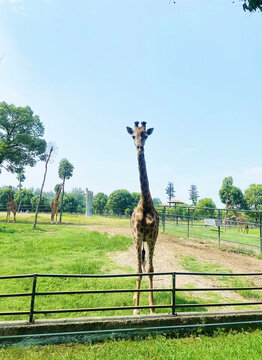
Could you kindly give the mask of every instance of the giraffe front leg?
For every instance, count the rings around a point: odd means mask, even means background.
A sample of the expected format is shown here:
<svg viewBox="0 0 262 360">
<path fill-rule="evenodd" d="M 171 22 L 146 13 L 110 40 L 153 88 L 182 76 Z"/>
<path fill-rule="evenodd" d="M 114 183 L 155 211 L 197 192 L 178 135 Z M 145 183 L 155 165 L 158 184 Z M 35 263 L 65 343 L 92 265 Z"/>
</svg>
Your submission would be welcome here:
<svg viewBox="0 0 262 360">
<path fill-rule="evenodd" d="M 16 222 L 16 212 L 12 213 L 14 214 L 14 222 Z"/>
<path fill-rule="evenodd" d="M 142 242 L 138 244 L 137 245 L 137 273 L 142 273 L 142 257 L 141 259 Z M 140 294 L 140 292 L 135 292 L 134 294 L 135 306 L 139 306 Z M 136 282 L 136 289 L 139 290 L 141 285 L 142 277 L 143 276 L 138 276 Z M 134 315 L 139 315 L 140 313 L 139 309 L 134 309 L 133 314 Z"/>
<path fill-rule="evenodd" d="M 10 211 L 7 211 L 6 223 L 7 222 L 9 222 L 10 218 Z"/>
</svg>

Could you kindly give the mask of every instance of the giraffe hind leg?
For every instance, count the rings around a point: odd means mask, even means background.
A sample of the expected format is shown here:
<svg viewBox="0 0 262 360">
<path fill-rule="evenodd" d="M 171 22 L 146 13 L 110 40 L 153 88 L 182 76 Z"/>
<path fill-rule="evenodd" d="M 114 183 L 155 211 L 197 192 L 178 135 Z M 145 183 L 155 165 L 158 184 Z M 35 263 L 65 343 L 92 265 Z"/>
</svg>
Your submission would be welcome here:
<svg viewBox="0 0 262 360">
<path fill-rule="evenodd" d="M 154 247 L 154 246 L 150 248 L 149 249 L 149 258 L 148 273 L 154 273 L 153 261 Z M 148 297 L 149 304 L 150 306 L 154 306 L 154 299 L 153 292 L 149 292 L 149 299 Z M 148 278 L 149 285 L 149 289 L 153 289 L 153 277 L 152 275 L 150 276 L 149 274 L 149 280 Z M 155 313 L 155 308 L 153 307 L 151 308 L 150 309 L 150 313 L 153 314 Z"/>
<path fill-rule="evenodd" d="M 142 258 L 141 254 L 142 248 L 141 243 L 139 244 L 137 244 L 137 273 L 142 273 Z M 139 306 L 140 294 L 140 292 L 135 292 L 134 295 L 135 305 L 136 307 Z M 143 276 L 138 276 L 136 282 L 136 290 L 139 290 L 141 285 L 142 277 Z M 139 309 L 134 309 L 133 314 L 135 315 L 139 315 L 140 313 Z"/>
</svg>

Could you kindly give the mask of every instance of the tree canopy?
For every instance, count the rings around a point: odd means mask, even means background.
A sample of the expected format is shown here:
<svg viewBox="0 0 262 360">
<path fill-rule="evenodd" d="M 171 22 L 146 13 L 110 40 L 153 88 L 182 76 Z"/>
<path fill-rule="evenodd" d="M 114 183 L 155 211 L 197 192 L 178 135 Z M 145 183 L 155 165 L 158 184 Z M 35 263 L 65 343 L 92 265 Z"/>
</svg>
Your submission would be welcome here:
<svg viewBox="0 0 262 360">
<path fill-rule="evenodd" d="M 248 189 L 245 190 L 245 199 L 251 210 L 262 210 L 262 185 L 260 184 L 251 184 Z"/>
<path fill-rule="evenodd" d="M 244 4 L 242 6 L 244 11 L 254 12 L 257 11 L 262 11 L 262 0 L 239 0 L 239 1 Z M 173 0 L 174 5 L 176 2 L 176 0 Z M 235 1 L 231 1 L 234 3 L 235 3 Z"/>
<path fill-rule="evenodd" d="M 73 174 L 74 166 L 65 158 L 60 161 L 59 166 L 58 173 L 59 177 L 63 180 L 63 185 L 61 202 L 60 215 L 59 223 L 60 222 L 61 224 L 63 211 L 63 206 L 65 186 L 65 180 L 71 178 Z M 73 208 L 74 204 L 73 205 L 73 200 L 70 198 L 68 201 L 68 203 L 72 204 L 69 206 Z"/>
<path fill-rule="evenodd" d="M 244 11 L 246 11 L 253 12 L 259 10 L 257 11 L 262 11 L 262 0 L 240 0 L 244 2 L 243 7 Z"/>
<path fill-rule="evenodd" d="M 198 191 L 196 185 L 191 185 L 190 189 L 189 190 L 189 199 L 193 202 L 191 203 L 195 206 L 197 204 L 197 200 L 199 196 Z"/>
<path fill-rule="evenodd" d="M 168 196 L 168 200 L 171 201 L 175 196 L 174 183 L 172 182 L 168 182 L 167 189 L 166 187 L 165 191 Z"/>
<path fill-rule="evenodd" d="M 107 208 L 113 212 L 113 214 L 125 214 L 125 211 L 127 208 L 132 209 L 133 207 L 133 198 L 131 194 L 126 190 L 116 190 L 110 194 L 107 204 Z"/>
<path fill-rule="evenodd" d="M 102 215 L 104 213 L 108 199 L 108 196 L 102 192 L 100 192 L 96 194 L 93 199 L 93 213 L 96 214 Z"/>
<path fill-rule="evenodd" d="M 7 171 L 16 172 L 28 165 L 33 166 L 35 165 L 37 160 L 44 160 L 46 147 L 46 142 L 43 138 L 44 132 L 44 127 L 38 116 L 34 114 L 32 110 L 29 106 L 23 107 L 15 107 L 13 104 L 9 105 L 4 102 L 0 102 L 0 172 L 4 167 Z"/>
<path fill-rule="evenodd" d="M 241 190 L 237 187 L 233 185 L 233 178 L 230 176 L 224 178 L 221 189 L 219 191 L 219 195 L 222 203 L 230 206 L 239 208 L 240 209 L 245 209 L 247 206 L 244 196 Z"/>
<path fill-rule="evenodd" d="M 60 161 L 59 166 L 58 173 L 60 178 L 64 181 L 66 179 L 67 179 L 71 178 L 73 173 L 74 167 L 68 160 L 64 158 Z"/>
<path fill-rule="evenodd" d="M 211 218 L 215 216 L 215 210 L 216 206 L 212 199 L 210 198 L 202 198 L 204 199 L 200 199 L 197 205 L 197 212 L 197 216 L 204 217 L 211 217 Z M 198 209 L 199 208 L 211 208 L 209 209 Z"/>
</svg>

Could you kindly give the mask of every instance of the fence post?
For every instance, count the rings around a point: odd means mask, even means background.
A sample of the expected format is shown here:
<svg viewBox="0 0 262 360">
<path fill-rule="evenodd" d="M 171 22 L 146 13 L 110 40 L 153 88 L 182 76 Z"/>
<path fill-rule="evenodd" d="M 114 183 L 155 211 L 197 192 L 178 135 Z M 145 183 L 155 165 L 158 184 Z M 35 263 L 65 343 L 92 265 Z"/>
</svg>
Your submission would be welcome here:
<svg viewBox="0 0 262 360">
<path fill-rule="evenodd" d="M 262 253 L 262 224 L 261 211 L 259 214 L 259 227 L 260 243 L 260 253 Z"/>
<path fill-rule="evenodd" d="M 30 312 L 30 316 L 29 321 L 30 323 L 34 323 L 34 308 L 35 298 L 36 286 L 37 278 L 37 274 L 33 274 L 33 281 L 32 292 L 31 299 Z"/>
<path fill-rule="evenodd" d="M 189 239 L 189 226 L 190 226 L 189 222 L 190 214 L 190 210 L 188 206 L 187 220 L 187 236 Z"/>
<path fill-rule="evenodd" d="M 176 287 L 176 273 L 172 273 L 172 315 L 176 315 Z"/>
<path fill-rule="evenodd" d="M 165 205 L 162 213 L 162 220 L 163 232 L 165 232 L 165 221 L 166 215 L 165 217 L 166 213 L 166 207 Z"/>
<path fill-rule="evenodd" d="M 220 209 L 218 209 L 218 225 L 219 223 L 218 228 L 218 246 L 220 246 L 220 239 L 221 235 L 220 222 L 221 217 L 220 213 Z"/>
</svg>

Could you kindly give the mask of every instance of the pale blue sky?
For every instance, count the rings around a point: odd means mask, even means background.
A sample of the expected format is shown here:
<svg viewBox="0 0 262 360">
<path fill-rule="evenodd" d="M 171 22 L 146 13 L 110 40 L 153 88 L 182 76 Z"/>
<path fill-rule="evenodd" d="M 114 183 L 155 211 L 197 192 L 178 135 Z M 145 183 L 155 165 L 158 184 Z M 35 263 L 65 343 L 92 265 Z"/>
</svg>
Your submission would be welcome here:
<svg viewBox="0 0 262 360">
<path fill-rule="evenodd" d="M 48 174 L 45 190 L 51 190 L 58 181 L 57 168 L 60 159 L 65 157 L 75 165 L 74 177 L 67 184 L 66 191 L 76 186 L 90 188 L 96 193 L 102 191 L 108 194 L 115 189 L 125 188 L 131 191 L 139 191 L 136 151 L 131 138 L 124 127 L 133 125 L 133 121 L 147 121 L 149 127 L 154 127 L 155 131 L 148 140 L 145 148 L 148 171 L 152 195 L 166 201 L 165 188 L 169 180 L 175 182 L 176 199 L 188 202 L 188 190 L 191 184 L 197 185 L 201 197 L 211 197 L 219 205 L 218 191 L 225 176 L 233 176 L 235 185 L 244 190 L 252 183 L 262 183 L 261 140 L 261 114 L 262 52 L 261 47 L 262 15 L 243 13 L 240 3 L 229 0 L 177 0 L 175 6 L 167 0 L 0 0 L 0 99 L 19 106 L 30 105 L 34 112 L 39 115 L 45 126 L 47 141 L 54 141 L 59 150 Z M 40 187 L 43 170 L 42 164 L 27 171 L 26 187 Z M 16 185 L 17 181 L 14 175 L 3 172 L 0 178 L 0 185 L 9 184 Z"/>
</svg>

